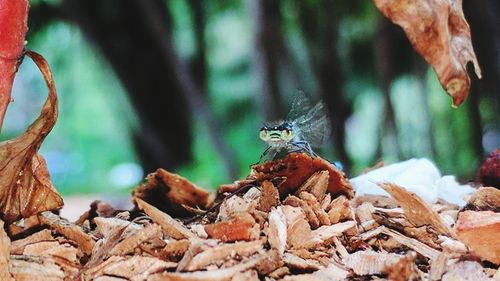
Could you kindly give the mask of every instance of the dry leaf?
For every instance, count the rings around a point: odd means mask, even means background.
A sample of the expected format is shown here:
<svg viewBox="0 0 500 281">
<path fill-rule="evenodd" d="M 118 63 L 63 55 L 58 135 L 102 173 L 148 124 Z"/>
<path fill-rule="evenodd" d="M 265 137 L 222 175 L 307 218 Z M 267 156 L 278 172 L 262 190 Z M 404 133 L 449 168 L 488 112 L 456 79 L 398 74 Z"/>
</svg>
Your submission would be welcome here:
<svg viewBox="0 0 500 281">
<path fill-rule="evenodd" d="M 63 200 L 52 185 L 44 159 L 37 152 L 46 136 L 52 129 L 56 121 L 58 112 L 57 107 L 57 96 L 53 78 L 46 60 L 40 55 L 33 52 L 27 52 L 39 68 L 44 78 L 49 91 L 47 99 L 38 118 L 31 125 L 25 133 L 11 140 L 0 142 L 0 212 L 5 222 L 11 222 L 21 218 L 25 218 L 42 212 L 62 208 Z"/>
<path fill-rule="evenodd" d="M 454 106 L 459 106 L 467 97 L 470 86 L 470 79 L 467 73 L 466 66 L 468 62 L 473 62 L 477 76 L 481 79 L 481 71 L 472 46 L 470 28 L 464 17 L 462 9 L 462 0 L 415 0 L 411 1 L 395 0 L 374 0 L 377 7 L 386 17 L 403 28 L 407 36 L 416 50 L 434 69 L 442 86 L 452 98 Z"/>
</svg>

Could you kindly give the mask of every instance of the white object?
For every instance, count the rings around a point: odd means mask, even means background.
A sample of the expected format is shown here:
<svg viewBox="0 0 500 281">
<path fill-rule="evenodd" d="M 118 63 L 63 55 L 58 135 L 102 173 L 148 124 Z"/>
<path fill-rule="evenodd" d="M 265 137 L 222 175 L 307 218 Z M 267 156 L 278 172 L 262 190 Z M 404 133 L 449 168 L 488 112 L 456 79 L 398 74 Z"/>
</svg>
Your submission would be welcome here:
<svg viewBox="0 0 500 281">
<path fill-rule="evenodd" d="M 454 176 L 441 176 L 440 172 L 433 162 L 424 158 L 419 159 L 411 159 L 406 161 L 388 165 L 351 179 L 356 195 L 370 194 L 383 195 L 390 195 L 376 184 L 380 182 L 388 182 L 396 184 L 405 188 L 410 191 L 414 192 L 427 202 L 434 203 L 440 198 L 450 203 L 456 204 L 461 207 L 466 205 L 465 196 L 472 193 L 475 189 L 468 184 L 462 185 L 457 182 Z"/>
</svg>

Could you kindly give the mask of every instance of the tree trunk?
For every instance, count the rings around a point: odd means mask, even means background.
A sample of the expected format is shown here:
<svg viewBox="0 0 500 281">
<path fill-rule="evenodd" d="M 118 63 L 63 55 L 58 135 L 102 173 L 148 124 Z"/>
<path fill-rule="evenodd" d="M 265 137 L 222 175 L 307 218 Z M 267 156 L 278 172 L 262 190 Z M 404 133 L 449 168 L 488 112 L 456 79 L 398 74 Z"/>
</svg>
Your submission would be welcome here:
<svg viewBox="0 0 500 281">
<path fill-rule="evenodd" d="M 280 96 L 278 76 L 278 60 L 279 56 L 275 49 L 277 44 L 276 41 L 280 39 L 280 20 L 279 1 L 253 0 L 246 0 L 247 8 L 253 21 L 254 39 L 255 43 L 254 54 L 254 71 L 260 84 L 260 107 L 264 117 L 268 120 L 276 120 L 284 117 L 284 113 Z"/>
<path fill-rule="evenodd" d="M 312 65 L 313 71 L 318 79 L 318 86 L 321 96 L 325 102 L 329 112 L 329 116 L 333 129 L 334 152 L 347 171 L 351 168 L 352 164 L 346 150 L 345 143 L 346 134 L 345 129 L 345 122 L 352 112 L 352 106 L 345 100 L 343 92 L 343 80 L 340 60 L 337 47 L 338 31 L 338 19 L 336 15 L 336 2 L 333 0 L 324 0 L 319 3 L 317 7 L 313 6 L 309 3 L 301 2 L 299 8 L 300 12 L 299 17 L 300 27 L 305 38 L 308 51 L 308 55 Z M 311 21 L 312 18 L 325 19 L 322 21 Z"/>
<path fill-rule="evenodd" d="M 395 155 L 398 160 L 403 158 L 399 141 L 394 109 L 392 105 L 390 94 L 390 87 L 395 75 L 395 71 L 394 66 L 395 62 L 391 53 L 391 48 L 395 47 L 392 41 L 391 23 L 386 19 L 379 15 L 379 19 L 376 33 L 374 39 L 375 65 L 376 66 L 378 83 L 384 99 L 384 123 L 381 127 L 381 131 L 379 140 L 381 149 L 380 151 L 385 152 L 388 148 Z M 389 143 L 387 148 L 385 145 L 384 139 L 388 138 Z"/>
<path fill-rule="evenodd" d="M 175 73 L 175 65 L 169 64 L 158 58 L 162 56 L 163 49 L 147 18 L 142 15 L 140 10 L 141 0 L 110 0 L 106 1 L 92 0 L 65 0 L 62 7 L 69 20 L 76 22 L 82 29 L 86 35 L 94 41 L 108 60 L 125 87 L 140 119 L 140 129 L 135 136 L 135 141 L 139 157 L 146 172 L 152 171 L 159 167 L 170 168 L 188 162 L 191 158 L 191 125 L 187 102 Z M 162 0 L 150 0 L 161 15 L 163 25 L 169 26 L 171 22 Z"/>
</svg>

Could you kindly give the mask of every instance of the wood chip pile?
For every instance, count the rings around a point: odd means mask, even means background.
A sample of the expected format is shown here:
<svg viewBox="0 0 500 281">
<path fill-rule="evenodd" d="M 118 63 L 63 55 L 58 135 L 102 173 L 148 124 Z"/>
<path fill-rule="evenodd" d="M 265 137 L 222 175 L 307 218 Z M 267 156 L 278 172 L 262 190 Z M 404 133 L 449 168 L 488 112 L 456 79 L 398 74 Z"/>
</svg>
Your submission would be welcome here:
<svg viewBox="0 0 500 281">
<path fill-rule="evenodd" d="M 443 201 L 431 205 L 400 186 L 389 183 L 379 183 L 392 197 L 369 195 L 355 196 L 348 179 L 330 163 L 320 158 L 311 158 L 305 154 L 293 153 L 282 159 L 254 166 L 246 179 L 220 187 L 215 197 L 181 177 L 161 169 L 150 175 L 133 191 L 134 210 L 120 211 L 103 202 L 94 202 L 89 210 L 73 223 L 49 211 L 2 227 L 0 235 L 0 280 L 260 280 L 487 280 L 500 278 L 500 190 L 483 186 L 471 197 L 467 206 L 462 209 Z"/>
</svg>

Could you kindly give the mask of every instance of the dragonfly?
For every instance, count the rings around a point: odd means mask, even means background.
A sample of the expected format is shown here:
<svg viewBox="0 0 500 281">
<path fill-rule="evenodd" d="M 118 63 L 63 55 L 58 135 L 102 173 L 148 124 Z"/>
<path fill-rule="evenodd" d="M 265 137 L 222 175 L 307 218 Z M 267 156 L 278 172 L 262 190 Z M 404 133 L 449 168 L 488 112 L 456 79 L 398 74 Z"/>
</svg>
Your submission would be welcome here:
<svg viewBox="0 0 500 281">
<path fill-rule="evenodd" d="M 286 154 L 299 151 L 308 153 L 312 156 L 318 156 L 312 149 L 320 147 L 330 138 L 331 131 L 331 127 L 325 104 L 322 102 L 317 102 L 314 106 L 308 96 L 300 90 L 292 103 L 290 111 L 287 116 L 286 120 L 282 120 L 266 123 L 260 128 L 259 136 L 268 146 L 261 156 L 259 162 L 267 155 L 273 155 L 272 160 L 276 159 L 281 154 Z"/>
</svg>

